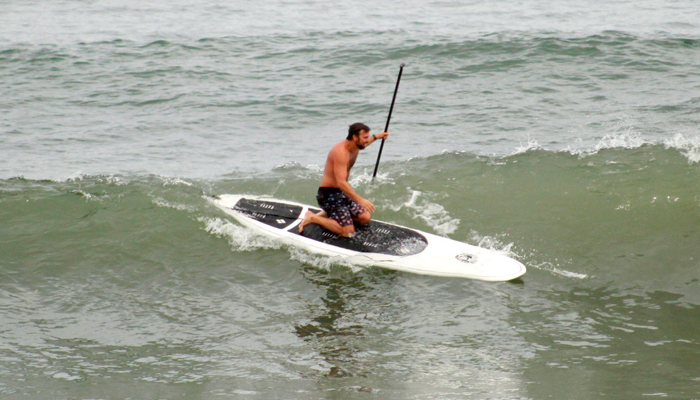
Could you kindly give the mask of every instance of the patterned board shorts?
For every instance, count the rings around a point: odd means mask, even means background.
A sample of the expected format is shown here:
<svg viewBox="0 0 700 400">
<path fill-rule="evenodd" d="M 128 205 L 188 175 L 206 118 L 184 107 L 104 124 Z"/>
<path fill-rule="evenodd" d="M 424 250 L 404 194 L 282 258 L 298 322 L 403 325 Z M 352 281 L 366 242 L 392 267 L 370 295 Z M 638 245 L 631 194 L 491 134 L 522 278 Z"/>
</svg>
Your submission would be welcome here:
<svg viewBox="0 0 700 400">
<path fill-rule="evenodd" d="M 348 198 L 340 189 L 331 187 L 320 187 L 317 196 L 317 200 L 320 207 L 327 213 L 329 217 L 337 221 L 342 226 L 353 225 L 353 220 L 366 211 L 356 202 Z"/>
</svg>

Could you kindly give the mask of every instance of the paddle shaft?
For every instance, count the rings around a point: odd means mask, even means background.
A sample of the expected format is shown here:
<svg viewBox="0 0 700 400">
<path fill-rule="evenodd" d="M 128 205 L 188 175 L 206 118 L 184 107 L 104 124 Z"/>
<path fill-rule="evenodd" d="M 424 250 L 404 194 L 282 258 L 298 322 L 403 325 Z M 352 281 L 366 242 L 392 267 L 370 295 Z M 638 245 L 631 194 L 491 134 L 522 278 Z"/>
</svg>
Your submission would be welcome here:
<svg viewBox="0 0 700 400">
<path fill-rule="evenodd" d="M 403 62 L 400 66 L 400 70 L 398 76 L 394 92 L 387 120 L 384 131 L 388 131 L 390 121 L 395 102 L 402 74 L 403 69 L 405 65 Z M 383 138 L 380 147 L 372 179 L 374 180 L 377 174 L 379 164 L 381 157 L 382 151 L 384 146 L 385 138 Z"/>
</svg>

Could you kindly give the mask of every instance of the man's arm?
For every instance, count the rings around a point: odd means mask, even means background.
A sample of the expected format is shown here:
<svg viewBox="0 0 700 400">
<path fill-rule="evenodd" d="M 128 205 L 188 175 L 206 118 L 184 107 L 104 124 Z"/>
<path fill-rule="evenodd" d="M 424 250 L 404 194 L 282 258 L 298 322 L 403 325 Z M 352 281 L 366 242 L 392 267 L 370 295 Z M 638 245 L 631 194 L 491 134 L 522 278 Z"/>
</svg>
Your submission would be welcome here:
<svg viewBox="0 0 700 400">
<path fill-rule="evenodd" d="M 378 134 L 377 134 L 371 136 L 375 139 L 371 142 L 373 143 L 376 141 L 383 139 L 386 139 L 389 135 L 390 133 L 387 131 L 383 131 Z"/>
</svg>

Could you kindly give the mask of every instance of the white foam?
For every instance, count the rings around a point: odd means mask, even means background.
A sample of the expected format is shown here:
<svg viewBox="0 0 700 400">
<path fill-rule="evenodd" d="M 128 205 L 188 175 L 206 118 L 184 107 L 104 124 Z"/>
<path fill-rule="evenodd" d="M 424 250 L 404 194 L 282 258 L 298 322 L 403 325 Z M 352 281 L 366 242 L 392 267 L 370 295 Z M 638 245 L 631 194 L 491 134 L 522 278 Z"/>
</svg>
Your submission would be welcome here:
<svg viewBox="0 0 700 400">
<path fill-rule="evenodd" d="M 565 270 L 563 270 L 555 267 L 551 269 L 552 273 L 560 275 L 565 277 L 579 279 L 584 279 L 588 278 L 588 274 L 577 273 Z"/>
<path fill-rule="evenodd" d="M 186 205 L 173 203 L 159 197 L 152 198 L 153 203 L 160 207 L 170 208 L 175 209 L 181 211 L 187 211 L 191 212 L 197 209 L 193 206 L 188 206 Z"/>
<path fill-rule="evenodd" d="M 423 221 L 433 229 L 438 234 L 442 236 L 446 236 L 456 231 L 461 221 L 459 219 L 451 217 L 444 207 L 439 204 L 425 200 L 422 192 L 412 189 L 410 198 L 408 200 L 397 207 L 391 207 L 393 211 L 398 211 L 405 207 L 412 211 L 412 217 Z"/>
<path fill-rule="evenodd" d="M 595 155 L 602 150 L 619 148 L 628 149 L 635 149 L 651 142 L 644 140 L 641 136 L 634 132 L 630 128 L 626 131 L 605 136 L 598 141 L 594 146 L 586 148 L 583 144 L 581 140 L 577 141 L 578 145 L 576 146 L 569 145 L 564 151 L 576 156 L 583 158 L 589 156 Z"/>
<path fill-rule="evenodd" d="M 578 273 L 562 269 L 558 266 L 551 262 L 544 262 L 539 264 L 533 265 L 529 265 L 535 268 L 545 271 L 551 272 L 551 273 L 569 278 L 580 279 L 585 279 L 589 277 L 587 274 Z"/>
<path fill-rule="evenodd" d="M 387 173 L 382 173 L 378 171 L 377 176 L 373 178 L 373 168 L 371 172 L 367 169 L 364 169 L 361 173 L 357 174 L 348 181 L 355 188 L 362 188 L 370 193 L 378 183 L 380 185 L 389 184 L 394 184 L 395 182 L 391 179 Z"/>
<path fill-rule="evenodd" d="M 640 147 L 645 144 L 649 144 L 639 135 L 631 131 L 631 128 L 629 131 L 603 137 L 598 144 L 594 148 L 596 152 L 606 149 L 622 148 L 627 149 L 632 149 Z"/>
<path fill-rule="evenodd" d="M 356 272 L 361 271 L 364 267 L 358 266 L 362 263 L 353 262 L 355 257 L 326 256 L 313 254 L 295 247 L 289 247 L 289 251 L 292 260 L 298 261 L 304 264 L 312 265 L 317 268 L 325 270 L 330 270 L 332 266 L 339 266 L 346 267 L 352 270 L 352 272 Z"/>
<path fill-rule="evenodd" d="M 163 186 L 174 186 L 183 185 L 191 187 L 195 185 L 192 183 L 179 178 L 175 178 L 163 176 L 160 177 L 163 181 Z"/>
<path fill-rule="evenodd" d="M 259 235 L 248 229 L 242 226 L 220 218 L 199 218 L 199 221 L 204 223 L 206 231 L 215 235 L 227 238 L 234 250 L 239 251 L 249 251 L 261 249 L 277 249 L 281 248 L 281 244 L 265 236 Z"/>
<path fill-rule="evenodd" d="M 532 150 L 538 150 L 542 149 L 542 148 L 536 140 L 531 138 L 528 136 L 525 138 L 527 139 L 527 143 L 523 145 L 522 144 L 518 147 L 516 149 L 511 155 L 516 155 L 520 154 L 525 153 Z"/>
<path fill-rule="evenodd" d="M 97 180 L 105 183 L 120 186 L 129 184 L 129 181 L 119 177 L 116 177 L 112 175 L 107 175 L 109 176 L 102 176 Z"/>
<path fill-rule="evenodd" d="M 490 236 L 481 236 L 477 231 L 471 230 L 469 237 L 469 241 L 473 243 L 475 242 L 477 246 L 497 252 L 509 257 L 513 258 L 517 258 L 519 256 L 513 250 L 513 243 L 504 243 L 496 237 Z"/>
<path fill-rule="evenodd" d="M 52 375 L 53 378 L 58 379 L 63 379 L 69 381 L 83 380 L 82 376 L 76 375 L 71 375 L 67 373 L 63 372 L 59 372 Z"/>
<path fill-rule="evenodd" d="M 700 137 L 688 138 L 681 134 L 677 134 L 672 138 L 667 140 L 663 143 L 666 149 L 673 148 L 679 150 L 688 160 L 688 162 L 692 164 L 700 162 Z"/>
<path fill-rule="evenodd" d="M 205 230 L 210 233 L 218 236 L 227 238 L 234 251 L 251 251 L 263 249 L 280 249 L 285 247 L 280 241 L 255 233 L 253 230 L 220 218 L 205 218 L 203 217 L 198 219 L 205 224 Z M 363 269 L 361 266 L 363 260 L 358 260 L 353 257 L 327 256 L 310 253 L 302 249 L 291 246 L 285 246 L 290 254 L 290 259 L 306 264 L 314 266 L 316 268 L 330 271 L 332 266 L 340 266 L 349 268 L 353 272 L 357 272 Z"/>
<path fill-rule="evenodd" d="M 122 185 L 126 185 L 130 182 L 122 178 L 111 175 L 92 175 L 84 174 L 80 172 L 76 172 L 76 173 L 67 177 L 54 180 L 53 181 L 58 183 L 65 182 L 69 182 L 80 183 L 87 179 L 94 179 L 96 182 L 101 183 L 111 184 L 120 186 Z"/>
<path fill-rule="evenodd" d="M 323 172 L 323 168 L 320 165 L 316 164 L 308 164 L 305 168 L 310 171 L 315 172 Z"/>
<path fill-rule="evenodd" d="M 86 177 L 89 175 L 84 174 L 80 171 L 77 171 L 73 173 L 73 174 L 66 177 L 57 179 L 56 181 L 59 182 L 76 182 L 81 181 Z"/>
<path fill-rule="evenodd" d="M 470 233 L 470 241 L 477 243 L 477 246 L 497 252 L 512 258 L 522 258 L 522 256 L 516 253 L 513 248 L 514 244 L 512 242 L 507 244 L 496 237 L 479 235 L 475 230 Z M 533 267 L 542 270 L 548 271 L 554 274 L 570 278 L 581 279 L 587 279 L 589 275 L 569 271 L 559 268 L 550 262 L 545 262 L 537 265 L 528 264 L 528 267 Z"/>
<path fill-rule="evenodd" d="M 690 164 L 700 163 L 700 136 L 688 137 L 679 133 L 668 139 L 658 140 L 652 140 L 646 139 L 631 130 L 631 128 L 626 131 L 603 137 L 596 145 L 591 148 L 585 148 L 578 140 L 579 145 L 575 146 L 569 145 L 564 151 L 582 158 L 588 156 L 594 155 L 602 150 L 611 149 L 635 149 L 647 145 L 663 145 L 665 149 L 676 149 L 687 159 Z M 529 147 L 524 149 L 526 151 L 532 149 Z"/>
<path fill-rule="evenodd" d="M 477 246 L 491 250 L 512 258 L 519 259 L 523 258 L 523 255 L 517 254 L 513 248 L 514 243 L 505 243 L 497 237 L 489 236 L 482 236 L 477 232 L 472 230 L 470 233 L 469 241 L 477 243 Z M 539 264 L 532 264 L 528 263 L 528 267 L 533 267 L 542 270 L 548 271 L 554 274 L 570 278 L 581 279 L 587 279 L 589 275 L 568 271 L 560 268 L 552 262 L 543 262 Z"/>
<path fill-rule="evenodd" d="M 294 161 L 290 161 L 283 164 L 280 164 L 274 167 L 274 169 L 279 170 L 292 170 L 304 168 L 298 162 Z"/>
<path fill-rule="evenodd" d="M 574 145 L 570 144 L 560 151 L 569 153 L 582 158 L 588 156 L 594 155 L 602 150 L 619 148 L 628 149 L 632 149 L 640 147 L 646 144 L 654 144 L 654 142 L 645 140 L 638 134 L 632 130 L 632 127 L 627 127 L 624 131 L 605 136 L 592 146 L 584 144 L 582 139 L 578 139 Z M 554 149 L 549 149 L 541 145 L 534 139 L 526 136 L 526 143 L 521 143 L 510 156 L 522 154 L 534 150 L 559 151 Z"/>
</svg>

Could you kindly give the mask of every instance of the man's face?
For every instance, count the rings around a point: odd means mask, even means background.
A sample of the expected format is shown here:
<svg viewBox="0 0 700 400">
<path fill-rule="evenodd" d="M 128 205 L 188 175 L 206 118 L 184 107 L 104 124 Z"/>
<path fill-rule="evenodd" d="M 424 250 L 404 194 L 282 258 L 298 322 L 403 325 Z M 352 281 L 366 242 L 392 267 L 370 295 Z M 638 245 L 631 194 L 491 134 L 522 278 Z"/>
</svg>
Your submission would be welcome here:
<svg viewBox="0 0 700 400">
<path fill-rule="evenodd" d="M 363 150 L 366 146 L 370 144 L 370 136 L 369 131 L 365 130 L 362 130 L 359 135 L 357 135 L 353 137 L 356 145 L 360 150 Z"/>
</svg>

